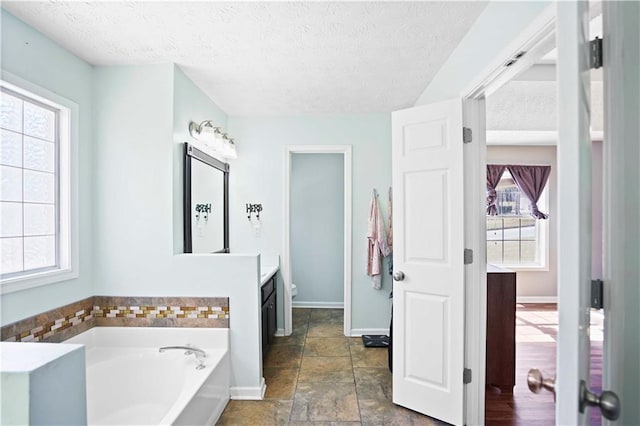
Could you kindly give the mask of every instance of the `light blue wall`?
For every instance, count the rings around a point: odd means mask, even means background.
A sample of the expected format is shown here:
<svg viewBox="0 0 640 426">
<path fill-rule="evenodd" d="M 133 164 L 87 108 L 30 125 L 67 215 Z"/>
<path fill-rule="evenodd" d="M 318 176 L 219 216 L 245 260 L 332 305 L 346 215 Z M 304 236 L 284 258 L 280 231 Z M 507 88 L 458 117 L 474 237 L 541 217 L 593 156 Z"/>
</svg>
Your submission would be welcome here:
<svg viewBox="0 0 640 426">
<path fill-rule="evenodd" d="M 232 162 L 230 200 L 230 243 L 232 252 L 255 250 L 265 254 L 281 254 L 283 237 L 284 146 L 289 145 L 349 145 L 353 147 L 352 191 L 353 195 L 352 206 L 353 217 L 352 230 L 352 327 L 356 329 L 387 328 L 389 324 L 391 279 L 389 275 L 384 275 L 382 291 L 372 289 L 371 282 L 365 273 L 367 246 L 366 234 L 370 200 L 372 188 L 376 188 L 385 195 L 391 183 L 391 115 L 387 113 L 373 114 L 322 116 L 270 117 L 229 117 L 229 131 L 236 139 L 239 159 Z M 262 203 L 264 209 L 261 214 L 262 230 L 260 237 L 255 235 L 244 210 L 246 203 Z M 387 196 L 380 196 L 381 208 L 387 212 Z M 279 327 L 283 328 L 282 306 L 279 306 Z"/>
<path fill-rule="evenodd" d="M 293 154 L 291 172 L 291 217 L 290 231 L 291 245 L 292 283 L 296 283 L 298 294 L 293 303 L 318 302 L 343 302 L 344 298 L 343 284 L 344 270 L 344 159 L 342 154 Z"/>
<path fill-rule="evenodd" d="M 201 113 L 204 97 L 173 65 L 134 67 L 99 67 L 95 69 L 3 10 L 2 14 L 2 68 L 9 72 L 68 98 L 80 106 L 79 182 L 80 226 L 80 275 L 78 279 L 2 296 L 2 324 L 8 323 L 95 294 L 164 295 L 199 294 L 200 284 L 178 285 L 173 279 L 188 283 L 188 276 L 180 280 L 180 271 L 167 273 L 181 240 L 180 219 L 176 218 L 181 158 L 176 155 L 176 146 L 187 138 L 187 120 L 203 118 L 225 119 L 214 102 L 205 106 L 207 113 Z M 265 254 L 282 253 L 283 146 L 289 144 L 341 144 L 353 146 L 353 319 L 353 328 L 388 327 L 390 279 L 385 275 L 382 291 L 374 291 L 364 272 L 366 257 L 366 225 L 371 188 L 376 187 L 384 193 L 391 182 L 390 114 L 378 114 L 272 118 L 229 118 L 230 134 L 238 139 L 239 159 L 231 163 L 231 249 L 235 252 L 261 252 Z M 262 236 L 256 237 L 245 216 L 244 204 L 259 201 L 264 205 Z M 215 268 L 209 279 L 217 285 L 204 288 L 212 295 L 221 295 Z M 380 197 L 385 210 L 386 199 Z"/>
<path fill-rule="evenodd" d="M 261 373 L 259 314 L 259 258 L 257 254 L 235 255 L 175 255 L 174 250 L 174 204 L 182 205 L 181 197 L 175 197 L 174 169 L 183 159 L 176 156 L 176 145 L 186 137 L 176 134 L 189 125 L 173 117 L 196 118 L 202 116 L 208 117 L 215 105 L 201 102 L 200 107 L 207 108 L 206 112 L 198 111 L 197 94 L 192 90 L 176 92 L 175 99 L 183 99 L 174 105 L 174 65 L 96 67 L 94 75 L 94 123 L 96 147 L 95 192 L 95 225 L 97 230 L 95 242 L 95 278 L 96 294 L 128 296 L 163 296 L 230 297 L 230 340 L 232 359 L 232 387 L 253 389 L 259 396 Z M 188 86 L 188 82 L 182 81 L 180 87 Z"/>
<path fill-rule="evenodd" d="M 174 158 L 173 165 L 173 190 L 174 198 L 173 207 L 174 253 L 183 253 L 183 154 L 183 142 L 193 141 L 188 131 L 189 122 L 193 121 L 199 123 L 205 120 L 212 120 L 215 126 L 220 127 L 225 131 L 227 127 L 227 114 L 221 109 L 195 85 L 178 66 L 174 66 L 173 121 Z"/>
<path fill-rule="evenodd" d="M 173 123 L 173 65 L 96 67 L 94 74 L 94 133 L 96 149 L 94 192 L 95 210 L 95 281 L 97 294 L 119 294 L 114 289 L 123 285 L 133 289 L 145 286 L 151 271 L 147 270 L 149 261 L 173 253 L 172 145 Z M 155 270 L 166 265 L 153 265 Z"/>
<path fill-rule="evenodd" d="M 78 195 L 79 209 L 79 278 L 22 291 L 3 295 L 1 299 L 2 312 L 0 321 L 3 325 L 89 296 L 94 294 L 92 286 L 93 264 L 93 234 L 95 228 L 92 219 L 93 142 L 92 133 L 92 92 L 91 88 L 92 66 L 80 59 L 4 10 L 0 8 L 1 30 L 1 64 L 2 70 L 57 94 L 79 105 L 79 131 L 78 152 L 79 164 L 78 173 L 79 191 Z"/>
</svg>

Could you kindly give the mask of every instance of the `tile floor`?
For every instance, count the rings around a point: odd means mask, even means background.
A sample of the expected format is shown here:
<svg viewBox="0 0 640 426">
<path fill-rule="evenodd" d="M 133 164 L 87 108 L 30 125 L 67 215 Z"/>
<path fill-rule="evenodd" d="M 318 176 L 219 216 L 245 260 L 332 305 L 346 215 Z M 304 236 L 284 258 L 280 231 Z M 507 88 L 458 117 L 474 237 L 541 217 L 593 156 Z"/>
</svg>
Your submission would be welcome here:
<svg viewBox="0 0 640 426">
<path fill-rule="evenodd" d="M 438 421 L 393 404 L 391 400 L 392 379 L 388 367 L 387 348 L 364 348 L 361 338 L 348 338 L 343 336 L 343 311 L 339 309 L 293 309 L 293 334 L 288 337 L 279 337 L 266 355 L 264 362 L 264 375 L 267 386 L 266 398 L 261 401 L 230 401 L 218 423 L 222 425 L 426 425 L 443 424 Z"/>
</svg>

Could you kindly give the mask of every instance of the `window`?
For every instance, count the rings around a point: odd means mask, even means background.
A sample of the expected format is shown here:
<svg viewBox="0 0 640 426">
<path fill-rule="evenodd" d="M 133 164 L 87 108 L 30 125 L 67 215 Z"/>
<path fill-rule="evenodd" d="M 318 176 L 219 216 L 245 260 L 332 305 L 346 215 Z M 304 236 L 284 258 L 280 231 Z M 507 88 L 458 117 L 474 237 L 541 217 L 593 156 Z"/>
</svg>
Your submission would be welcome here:
<svg viewBox="0 0 640 426">
<path fill-rule="evenodd" d="M 546 267 L 546 234 L 547 220 L 537 220 L 531 216 L 530 203 L 526 196 L 520 192 L 508 170 L 502 176 L 496 189 L 498 216 L 487 216 L 487 262 L 494 265 L 524 269 L 541 269 Z M 545 189 L 538 203 L 540 210 L 545 210 L 548 189 Z"/>
<path fill-rule="evenodd" d="M 71 110 L 51 100 L 30 92 L 1 80 L 0 136 L 0 277 L 4 293 L 73 277 L 71 245 L 70 126 Z"/>
</svg>

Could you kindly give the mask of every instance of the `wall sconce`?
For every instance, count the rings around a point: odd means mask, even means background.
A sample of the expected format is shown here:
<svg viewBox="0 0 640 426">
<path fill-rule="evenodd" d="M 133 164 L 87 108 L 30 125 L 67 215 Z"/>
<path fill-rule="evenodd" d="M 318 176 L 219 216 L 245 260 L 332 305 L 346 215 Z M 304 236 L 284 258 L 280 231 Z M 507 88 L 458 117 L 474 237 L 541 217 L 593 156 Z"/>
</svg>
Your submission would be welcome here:
<svg viewBox="0 0 640 426">
<path fill-rule="evenodd" d="M 227 134 L 221 132 L 220 127 L 214 126 L 212 120 L 204 120 L 199 124 L 192 122 L 189 123 L 189 131 L 190 135 L 204 146 L 205 151 L 209 151 L 212 155 L 226 159 L 237 159 L 237 153 L 234 139 L 229 138 Z"/>
</svg>

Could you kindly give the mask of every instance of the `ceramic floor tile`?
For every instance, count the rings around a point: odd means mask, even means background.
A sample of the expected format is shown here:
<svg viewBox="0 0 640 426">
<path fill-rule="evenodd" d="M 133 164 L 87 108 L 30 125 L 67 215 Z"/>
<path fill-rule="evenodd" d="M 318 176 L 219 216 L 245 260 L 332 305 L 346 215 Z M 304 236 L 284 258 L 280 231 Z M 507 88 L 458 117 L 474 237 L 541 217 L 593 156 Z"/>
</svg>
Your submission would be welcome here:
<svg viewBox="0 0 640 426">
<path fill-rule="evenodd" d="M 274 368 L 264 367 L 263 373 L 267 387 L 265 397 L 266 399 L 287 400 L 292 400 L 294 395 L 297 381 L 298 372 L 297 368 L 288 369 L 284 368 Z"/>
<path fill-rule="evenodd" d="M 341 383 L 354 383 L 353 371 L 350 357 L 303 357 L 298 379 L 299 384 L 303 382 L 308 383 L 324 382 Z"/>
<path fill-rule="evenodd" d="M 312 323 L 310 322 L 307 333 L 307 337 L 344 337 L 344 328 L 342 322 L 336 323 Z"/>
<path fill-rule="evenodd" d="M 349 345 L 363 346 L 363 344 L 362 337 L 351 337 L 347 338 Z"/>
<path fill-rule="evenodd" d="M 362 346 L 351 345 L 350 348 L 353 365 L 353 367 L 367 367 L 388 368 L 388 348 L 369 348 Z"/>
<path fill-rule="evenodd" d="M 339 325 L 342 329 L 343 327 L 344 314 L 342 309 L 338 310 L 330 309 L 318 309 L 311 312 L 309 319 L 309 326 L 318 325 L 320 324 L 325 325 L 331 324 L 334 325 Z"/>
<path fill-rule="evenodd" d="M 386 368 L 353 368 L 357 392 L 359 399 L 373 399 L 392 400 L 392 373 Z"/>
<path fill-rule="evenodd" d="M 221 417 L 218 421 L 217 425 L 249 425 L 253 426 L 266 425 L 283 425 L 288 423 L 293 403 L 293 401 L 278 401 L 274 400 L 248 401 L 231 400 L 225 409 Z"/>
<path fill-rule="evenodd" d="M 350 356 L 350 354 L 347 339 L 343 337 L 335 338 L 322 338 L 308 337 L 305 343 L 303 356 L 323 356 L 328 357 L 343 356 Z"/>
<path fill-rule="evenodd" d="M 302 345 L 274 345 L 269 348 L 264 360 L 264 367 L 285 368 L 298 368 L 302 357 L 303 347 Z"/>
<path fill-rule="evenodd" d="M 355 387 L 354 383 L 348 384 L 342 384 L 338 386 L 334 383 L 299 383 L 296 392 L 291 413 L 291 421 L 353 421 L 357 422 L 360 421 L 360 417 Z"/>
<path fill-rule="evenodd" d="M 306 327 L 309 321 L 310 311 L 309 309 L 294 309 L 292 316 L 292 322 L 293 328 Z"/>
<path fill-rule="evenodd" d="M 345 422 L 338 421 L 334 422 L 330 421 L 322 422 L 324 421 L 293 421 L 289 423 L 289 426 L 361 426 L 361 422 L 357 421 L 353 421 Z"/>
<path fill-rule="evenodd" d="M 294 327 L 291 336 L 279 336 L 275 337 L 274 345 L 304 345 L 307 333 L 307 325 Z"/>
<path fill-rule="evenodd" d="M 364 348 L 361 337 L 345 338 L 343 332 L 343 311 L 339 309 L 305 309 L 295 308 L 293 312 L 293 335 L 286 337 L 277 337 L 264 359 L 263 372 L 267 387 L 264 401 L 230 401 L 218 423 L 222 425 L 285 425 L 302 426 L 410 425 L 435 424 L 429 418 L 390 403 L 391 393 L 391 375 L 388 369 L 386 348 Z"/>
<path fill-rule="evenodd" d="M 312 311 L 312 309 L 308 308 L 293 308 L 292 311 L 292 315 L 294 318 L 299 317 L 304 317 L 308 318 Z"/>
<path fill-rule="evenodd" d="M 366 400 L 360 399 L 359 403 L 362 425 L 443 425 L 445 424 L 429 417 L 394 404 L 390 401 L 384 400 Z"/>
<path fill-rule="evenodd" d="M 342 321 L 344 317 L 344 309 L 312 309 L 310 315 L 310 321 L 318 322 L 325 321 L 329 321 L 338 320 Z"/>
</svg>

